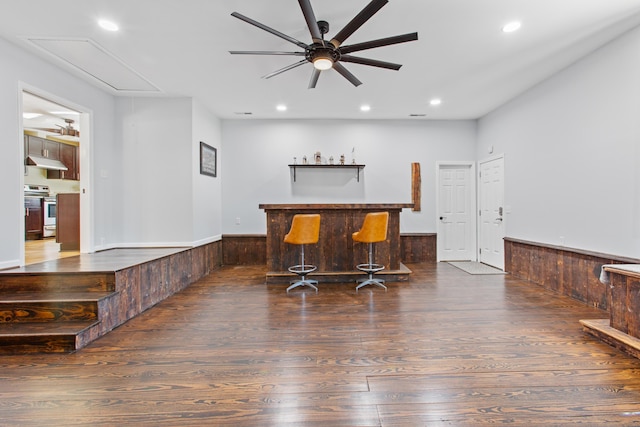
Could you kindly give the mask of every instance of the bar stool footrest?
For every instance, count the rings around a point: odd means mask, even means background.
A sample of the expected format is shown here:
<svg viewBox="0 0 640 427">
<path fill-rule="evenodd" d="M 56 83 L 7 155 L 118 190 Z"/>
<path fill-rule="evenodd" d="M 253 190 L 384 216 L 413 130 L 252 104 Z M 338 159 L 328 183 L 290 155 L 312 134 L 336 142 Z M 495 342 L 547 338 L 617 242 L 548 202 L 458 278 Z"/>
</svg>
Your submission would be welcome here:
<svg viewBox="0 0 640 427">
<path fill-rule="evenodd" d="M 289 272 L 303 276 L 316 270 L 318 266 L 310 265 L 296 265 L 288 268 Z"/>
<path fill-rule="evenodd" d="M 384 265 L 378 264 L 372 264 L 367 263 L 363 264 L 360 264 L 356 266 L 357 269 L 364 272 L 374 273 L 385 269 Z"/>
</svg>

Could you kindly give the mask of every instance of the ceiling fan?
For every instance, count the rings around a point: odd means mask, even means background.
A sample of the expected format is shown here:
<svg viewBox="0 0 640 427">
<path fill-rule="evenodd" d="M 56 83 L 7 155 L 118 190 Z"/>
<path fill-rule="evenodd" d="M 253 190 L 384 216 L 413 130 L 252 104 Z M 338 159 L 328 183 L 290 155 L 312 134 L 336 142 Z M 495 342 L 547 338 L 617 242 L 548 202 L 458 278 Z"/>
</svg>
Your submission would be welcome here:
<svg viewBox="0 0 640 427">
<path fill-rule="evenodd" d="M 79 137 L 80 131 L 75 129 L 73 126 L 74 120 L 68 118 L 64 118 L 64 120 L 68 125 L 64 126 L 56 124 L 57 128 L 31 128 L 34 129 L 42 130 L 54 133 L 58 133 L 61 135 Z"/>
<path fill-rule="evenodd" d="M 287 41 L 296 45 L 304 51 L 300 52 L 270 51 L 230 51 L 231 54 L 266 55 L 281 55 L 302 56 L 304 59 L 262 77 L 267 79 L 302 65 L 308 62 L 313 64 L 314 68 L 308 88 L 315 88 L 321 72 L 333 68 L 356 87 L 363 83 L 343 66 L 342 62 L 347 62 L 395 70 L 399 70 L 402 65 L 394 63 L 350 55 L 351 53 L 374 48 L 418 40 L 417 32 L 342 46 L 343 42 L 384 6 L 389 0 L 373 0 L 330 40 L 326 41 L 324 37 L 329 30 L 329 24 L 325 21 L 317 21 L 309 0 L 298 0 L 311 35 L 312 43 L 307 44 L 234 11 L 232 16 L 264 30 Z"/>
</svg>

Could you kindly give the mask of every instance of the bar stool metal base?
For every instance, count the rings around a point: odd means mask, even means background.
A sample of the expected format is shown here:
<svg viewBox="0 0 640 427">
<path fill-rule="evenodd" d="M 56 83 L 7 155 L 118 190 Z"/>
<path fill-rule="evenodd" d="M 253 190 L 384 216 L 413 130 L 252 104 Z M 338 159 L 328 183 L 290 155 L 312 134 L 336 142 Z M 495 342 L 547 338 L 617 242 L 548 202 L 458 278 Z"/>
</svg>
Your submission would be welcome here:
<svg viewBox="0 0 640 427">
<path fill-rule="evenodd" d="M 366 263 L 355 266 L 359 270 L 368 273 L 368 278 L 364 279 L 358 279 L 356 282 L 358 283 L 363 282 L 356 287 L 356 292 L 361 288 L 368 285 L 376 285 L 385 289 L 386 292 L 387 288 L 384 284 L 386 280 L 374 278 L 374 274 L 379 271 L 384 270 L 385 266 L 378 264 L 374 264 Z"/>
<path fill-rule="evenodd" d="M 289 271 L 299 275 L 300 279 L 292 282 L 292 284 L 285 290 L 288 292 L 292 289 L 301 286 L 308 286 L 314 289 L 317 294 L 318 288 L 314 285 L 318 284 L 318 280 L 308 279 L 307 280 L 306 275 L 311 272 L 315 271 L 318 267 L 311 265 L 298 265 L 287 268 Z"/>
</svg>

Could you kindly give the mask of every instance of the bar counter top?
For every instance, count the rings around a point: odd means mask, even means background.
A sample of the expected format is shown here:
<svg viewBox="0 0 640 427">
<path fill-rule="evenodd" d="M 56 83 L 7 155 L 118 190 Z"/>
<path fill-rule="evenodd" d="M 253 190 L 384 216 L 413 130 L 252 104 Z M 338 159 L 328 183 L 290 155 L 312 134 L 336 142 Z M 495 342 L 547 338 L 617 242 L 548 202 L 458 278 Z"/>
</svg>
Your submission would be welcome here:
<svg viewBox="0 0 640 427">
<path fill-rule="evenodd" d="M 356 204 L 337 204 L 332 204 L 259 204 L 259 208 L 265 210 L 277 209 L 278 210 L 294 210 L 298 211 L 303 210 L 330 209 L 342 210 L 347 209 L 355 210 L 362 209 L 396 209 L 411 208 L 415 205 L 412 203 L 378 203 Z"/>
</svg>

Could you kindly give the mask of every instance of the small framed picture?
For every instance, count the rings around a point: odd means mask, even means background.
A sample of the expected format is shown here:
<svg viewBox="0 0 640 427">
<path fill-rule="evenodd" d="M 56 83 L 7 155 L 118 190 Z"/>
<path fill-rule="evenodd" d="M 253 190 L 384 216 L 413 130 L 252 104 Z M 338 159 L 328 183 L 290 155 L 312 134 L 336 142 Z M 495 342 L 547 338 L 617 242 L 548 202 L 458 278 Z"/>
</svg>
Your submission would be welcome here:
<svg viewBox="0 0 640 427">
<path fill-rule="evenodd" d="M 217 151 L 215 147 L 210 146 L 203 142 L 200 142 L 200 174 L 216 177 L 217 175 Z"/>
</svg>

